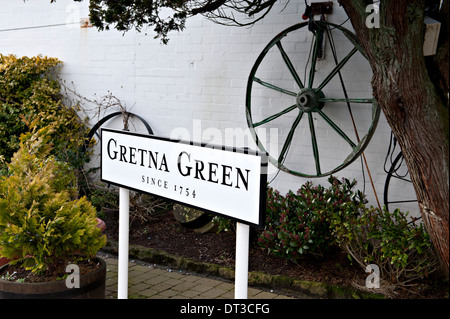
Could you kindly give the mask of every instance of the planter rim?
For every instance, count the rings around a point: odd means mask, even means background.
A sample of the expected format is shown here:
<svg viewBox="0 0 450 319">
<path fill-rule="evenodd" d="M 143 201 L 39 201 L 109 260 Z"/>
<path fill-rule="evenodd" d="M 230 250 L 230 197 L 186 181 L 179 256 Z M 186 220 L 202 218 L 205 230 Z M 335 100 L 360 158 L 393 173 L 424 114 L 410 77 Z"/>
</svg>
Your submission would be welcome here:
<svg viewBox="0 0 450 319">
<path fill-rule="evenodd" d="M 33 290 L 33 294 L 37 294 L 51 292 L 55 290 L 67 290 L 66 284 L 64 280 L 45 282 L 36 282 L 32 283 L 28 282 L 19 282 L 0 279 L 0 291 L 7 289 L 13 286 L 15 287 L 15 291 L 19 293 L 24 292 L 30 293 L 29 290 Z M 106 262 L 100 257 L 96 256 L 92 258 L 100 263 L 100 267 L 95 270 L 85 274 L 80 275 L 80 286 L 91 285 L 97 278 L 102 276 L 106 276 Z M 0 267 L 0 271 L 9 266 L 9 263 Z"/>
</svg>

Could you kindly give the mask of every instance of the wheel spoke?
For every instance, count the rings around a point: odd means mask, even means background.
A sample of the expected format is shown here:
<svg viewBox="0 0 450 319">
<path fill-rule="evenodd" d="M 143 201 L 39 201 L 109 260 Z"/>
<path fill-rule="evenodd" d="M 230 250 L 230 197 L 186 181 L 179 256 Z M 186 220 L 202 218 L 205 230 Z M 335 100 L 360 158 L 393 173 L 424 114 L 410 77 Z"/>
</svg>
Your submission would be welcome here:
<svg viewBox="0 0 450 319">
<path fill-rule="evenodd" d="M 286 65 L 294 79 L 300 88 L 301 89 L 305 88 L 304 87 L 304 86 L 294 67 L 292 63 L 281 44 L 280 40 L 277 44 L 276 44 L 279 50 Z"/>
<path fill-rule="evenodd" d="M 338 73 L 350 58 L 358 51 L 356 47 L 352 49 L 349 54 L 338 63 L 330 73 L 322 82 L 316 89 L 318 91 L 322 90 L 324 86 L 328 84 L 331 79 Z"/>
<path fill-rule="evenodd" d="M 342 27 L 331 23 L 329 24 L 340 30 L 345 36 L 357 49 L 367 60 L 367 56 L 364 51 L 364 50 L 359 43 L 355 35 L 344 28 L 340 28 Z M 325 29 L 327 30 L 327 35 L 331 30 L 329 29 Z"/>
<path fill-rule="evenodd" d="M 315 131 L 313 120 L 312 113 L 308 113 L 309 126 L 310 128 L 311 137 L 313 152 L 316 167 L 317 175 L 319 175 L 321 174 L 321 170 L 320 165 L 318 148 L 317 144 L 317 140 L 316 136 Z"/>
<path fill-rule="evenodd" d="M 314 82 L 315 68 L 316 63 L 318 55 L 320 42 L 319 40 L 323 35 L 322 31 L 319 29 L 316 33 L 314 37 L 315 37 L 315 41 L 313 51 L 309 76 L 308 83 L 308 88 L 312 88 L 313 82 Z"/>
<path fill-rule="evenodd" d="M 394 203 L 397 204 L 402 203 L 406 203 L 417 202 L 417 199 L 412 199 L 410 200 L 391 201 L 387 202 L 390 204 Z"/>
<path fill-rule="evenodd" d="M 295 104 L 285 109 L 280 112 L 270 116 L 259 122 L 253 124 L 253 127 L 257 127 L 261 125 L 269 122 L 279 117 L 284 114 L 288 113 L 297 108 L 297 105 Z"/>
<path fill-rule="evenodd" d="M 282 163 L 286 154 L 288 149 L 289 149 L 293 136 L 297 127 L 301 120 L 304 113 L 303 111 L 300 111 L 291 128 L 285 141 L 283 145 L 283 147 L 279 155 L 278 160 L 279 163 Z"/>
<path fill-rule="evenodd" d="M 333 121 L 320 110 L 317 110 L 317 111 L 328 124 L 341 136 L 344 140 L 348 142 L 351 147 L 354 148 L 356 147 L 356 144 L 352 141 L 350 139 Z"/>
<path fill-rule="evenodd" d="M 253 77 L 253 81 L 254 81 L 266 87 L 291 96 L 297 96 L 297 94 L 293 92 L 279 87 L 264 81 L 256 77 Z"/>
<path fill-rule="evenodd" d="M 319 98 L 319 102 L 323 102 L 325 103 L 329 102 L 333 103 L 337 102 L 350 103 L 372 104 L 374 99 L 372 98 Z"/>
</svg>

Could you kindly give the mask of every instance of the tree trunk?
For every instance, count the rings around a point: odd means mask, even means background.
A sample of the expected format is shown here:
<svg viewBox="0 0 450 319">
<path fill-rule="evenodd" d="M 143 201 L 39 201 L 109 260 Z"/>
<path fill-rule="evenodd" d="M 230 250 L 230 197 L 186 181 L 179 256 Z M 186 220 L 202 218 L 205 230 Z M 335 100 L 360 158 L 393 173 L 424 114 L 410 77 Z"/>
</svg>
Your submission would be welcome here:
<svg viewBox="0 0 450 319">
<path fill-rule="evenodd" d="M 424 15 L 425 1 L 396 0 L 396 1 L 380 1 L 380 28 L 370 28 L 366 27 L 366 5 L 364 0 L 340 0 L 352 23 L 360 42 L 368 57 L 373 73 L 372 83 L 374 95 L 384 113 L 387 120 L 402 149 L 416 193 L 425 227 L 431 238 L 447 278 L 449 271 L 449 152 L 448 81 L 447 70 L 443 72 L 447 78 L 432 82 L 429 72 L 423 53 L 424 25 Z M 440 43 L 440 54 L 448 58 L 448 39 Z M 448 0 L 445 0 L 444 9 L 448 10 Z M 437 82 L 444 83 L 440 88 Z"/>
</svg>

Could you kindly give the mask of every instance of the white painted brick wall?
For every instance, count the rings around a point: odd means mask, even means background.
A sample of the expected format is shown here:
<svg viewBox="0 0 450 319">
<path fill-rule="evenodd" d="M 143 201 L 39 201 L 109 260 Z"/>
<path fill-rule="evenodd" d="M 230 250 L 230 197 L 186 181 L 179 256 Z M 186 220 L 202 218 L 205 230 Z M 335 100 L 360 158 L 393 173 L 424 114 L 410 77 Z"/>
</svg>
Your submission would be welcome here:
<svg viewBox="0 0 450 319">
<path fill-rule="evenodd" d="M 192 140 L 217 141 L 217 135 L 221 134 L 223 143 L 236 144 L 236 138 L 225 139 L 226 130 L 246 130 L 245 101 L 247 78 L 256 58 L 267 43 L 279 32 L 301 20 L 304 9 L 303 1 L 290 1 L 284 11 L 280 13 L 287 1 L 280 1 L 266 18 L 250 28 L 223 27 L 200 17 L 189 19 L 184 32 L 171 34 L 169 43 L 166 47 L 153 38 L 152 28 L 142 33 L 131 31 L 124 34 L 114 30 L 99 32 L 94 28 L 82 29 L 75 25 L 8 31 L 1 30 L 64 23 L 88 16 L 88 1 L 81 2 L 61 1 L 51 4 L 46 0 L 37 0 L 26 2 L 15 0 L 2 0 L 0 11 L 0 53 L 31 56 L 39 54 L 56 57 L 63 61 L 62 77 L 68 83 L 73 82 L 78 92 L 88 98 L 99 97 L 110 92 L 121 100 L 128 108 L 144 117 L 150 124 L 156 134 L 168 137 L 176 130 L 189 133 Z M 389 141 L 390 129 L 382 115 L 376 132 L 365 153 L 381 205 L 386 176 L 383 165 Z M 371 71 L 361 55 L 351 59 L 352 67 L 344 76 L 350 97 L 370 97 L 370 85 Z M 319 124 L 316 134 L 319 139 L 321 158 L 331 161 L 346 143 L 332 137 L 332 132 L 327 125 Z M 298 63 L 304 66 L 310 47 L 311 34 L 305 31 L 297 37 L 289 54 L 295 54 Z M 280 172 L 272 182 L 272 186 L 285 193 L 290 189 L 295 190 L 308 180 Z M 288 87 L 293 87 L 293 81 L 277 55 L 272 55 L 267 60 L 278 59 L 281 68 L 267 70 L 263 73 L 266 81 L 279 81 Z M 361 161 L 358 159 L 345 169 L 337 173 L 338 177 L 357 178 L 359 189 L 363 188 Z M 342 111 L 325 110 L 335 122 L 352 133 L 352 124 Z M 330 49 L 327 44 L 326 59 L 318 62 L 317 78 L 325 75 L 334 65 Z M 274 127 L 279 128 L 279 136 L 286 135 L 292 125 L 293 115 L 273 121 Z M 295 161 L 311 161 L 311 151 L 306 145 L 292 150 Z M 329 21 L 339 24 L 347 19 L 346 14 L 334 0 L 334 13 L 327 17 Z M 304 128 L 297 132 L 295 142 L 301 145 L 309 143 L 309 130 Z M 376 205 L 366 171 L 365 189 L 371 205 Z M 330 85 L 331 92 L 338 94 L 341 90 L 337 77 Z M 238 146 L 255 147 L 253 141 L 241 138 Z M 344 47 L 337 51 L 342 58 L 352 48 Z M 405 190 L 400 184 L 392 193 L 400 194 Z M 325 177 L 314 181 L 328 186 Z M 360 115 L 356 104 L 353 108 L 356 119 Z M 279 152 L 284 141 L 280 138 L 278 148 Z M 334 32 L 337 45 L 341 37 Z M 268 180 L 275 178 L 273 173 Z M 348 22 L 344 26 L 351 28 Z"/>
</svg>

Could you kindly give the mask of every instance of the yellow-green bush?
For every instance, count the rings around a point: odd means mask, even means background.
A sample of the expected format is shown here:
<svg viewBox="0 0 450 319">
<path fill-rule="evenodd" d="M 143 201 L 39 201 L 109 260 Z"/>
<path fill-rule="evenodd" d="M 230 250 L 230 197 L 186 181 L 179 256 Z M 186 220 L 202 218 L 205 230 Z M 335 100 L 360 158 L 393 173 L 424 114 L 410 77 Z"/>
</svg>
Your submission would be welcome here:
<svg viewBox="0 0 450 319">
<path fill-rule="evenodd" d="M 45 127 L 31 136 L 23 135 L 19 148 L 8 165 L 8 176 L 0 176 L 0 256 L 11 259 L 11 264 L 18 264 L 27 269 L 40 274 L 53 274 L 61 263 L 72 259 L 76 252 L 78 260 L 92 258 L 97 252 L 106 243 L 106 239 L 97 226 L 96 211 L 90 202 L 84 197 L 77 199 L 76 177 L 71 167 L 50 155 L 49 138 L 51 127 Z"/>
<path fill-rule="evenodd" d="M 87 127 L 77 114 L 77 110 L 64 104 L 60 92 L 60 85 L 57 79 L 57 75 L 63 63 L 57 59 L 39 56 L 18 58 L 13 55 L 5 56 L 0 54 L 0 154 L 5 162 L 9 162 L 13 155 L 19 148 L 20 135 L 51 124 L 54 128 L 51 139 L 53 146 L 52 154 L 60 160 L 67 162 L 74 166 L 79 167 L 86 158 L 79 152 L 79 148 L 84 141 Z"/>
<path fill-rule="evenodd" d="M 0 55 L 0 255 L 20 264 L 27 269 L 40 273 L 52 273 L 61 261 L 67 261 L 75 252 L 86 258 L 92 257 L 105 243 L 105 238 L 97 227 L 96 210 L 85 197 L 79 198 L 78 180 L 77 175 L 88 157 L 81 150 L 88 128 L 85 122 L 80 119 L 75 108 L 64 104 L 61 94 L 57 75 L 62 64 L 58 59 L 38 56 L 30 58 Z"/>
</svg>

